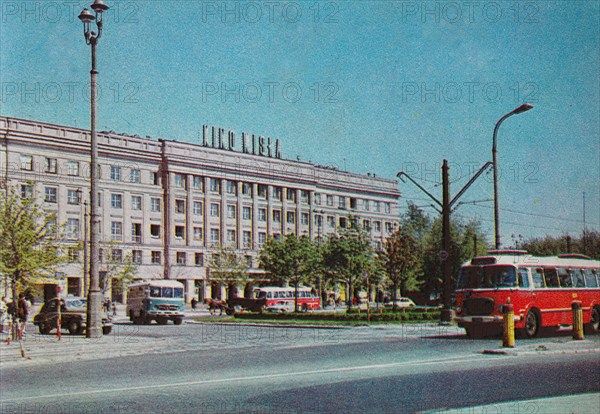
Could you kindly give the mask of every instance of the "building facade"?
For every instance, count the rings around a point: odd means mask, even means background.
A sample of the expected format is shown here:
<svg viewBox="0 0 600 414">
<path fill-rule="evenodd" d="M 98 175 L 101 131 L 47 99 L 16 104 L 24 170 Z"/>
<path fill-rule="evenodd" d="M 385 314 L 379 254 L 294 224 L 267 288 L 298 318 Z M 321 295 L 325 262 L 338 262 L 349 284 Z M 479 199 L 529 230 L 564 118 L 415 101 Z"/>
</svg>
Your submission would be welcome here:
<svg viewBox="0 0 600 414">
<path fill-rule="evenodd" d="M 293 233 L 318 239 L 350 226 L 360 226 L 369 233 L 374 246 L 378 248 L 399 224 L 398 181 L 367 175 L 360 175 L 311 163 L 282 159 L 278 140 L 276 148 L 269 140 L 242 135 L 242 150 L 235 151 L 235 134 L 213 129 L 209 138 L 205 126 L 197 144 L 106 132 L 98 132 L 99 172 L 98 210 L 101 246 L 100 271 L 106 272 L 111 263 L 118 263 L 128 256 L 137 266 L 136 279 L 166 278 L 179 280 L 186 285 L 186 299 L 223 296 L 222 287 L 210 284 L 210 258 L 224 248 L 234 250 L 245 257 L 255 278 L 265 277 L 257 267 L 260 248 L 268 237 Z M 23 197 L 36 196 L 44 210 L 55 212 L 69 260 L 56 271 L 55 276 L 64 280 L 69 294 L 82 295 L 86 288 L 82 247 L 88 239 L 87 223 L 90 177 L 90 131 L 21 119 L 0 117 L 0 156 L 1 186 L 15 188 Z M 121 300 L 116 292 L 113 299 Z"/>
</svg>

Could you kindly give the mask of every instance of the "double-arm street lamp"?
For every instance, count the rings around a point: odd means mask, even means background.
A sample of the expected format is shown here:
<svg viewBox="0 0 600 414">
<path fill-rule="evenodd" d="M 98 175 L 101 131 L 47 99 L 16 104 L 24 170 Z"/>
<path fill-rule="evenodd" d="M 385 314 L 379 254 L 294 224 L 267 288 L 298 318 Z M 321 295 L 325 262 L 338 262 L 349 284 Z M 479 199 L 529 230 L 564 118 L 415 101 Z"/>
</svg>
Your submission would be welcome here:
<svg viewBox="0 0 600 414">
<path fill-rule="evenodd" d="M 496 147 L 497 136 L 498 130 L 503 121 L 513 115 L 525 112 L 533 108 L 532 104 L 524 103 L 512 111 L 506 114 L 499 119 L 496 124 L 493 132 L 492 149 L 493 179 L 494 203 L 494 216 L 495 238 L 495 248 L 499 250 L 501 246 L 500 235 L 499 208 L 498 191 L 497 187 L 498 175 Z"/>
<path fill-rule="evenodd" d="M 98 173 L 97 158 L 98 154 L 96 130 L 96 102 L 97 98 L 96 89 L 96 46 L 102 34 L 103 13 L 110 8 L 101 0 L 95 0 L 91 7 L 95 14 L 84 8 L 78 17 L 83 23 L 86 44 L 91 46 L 91 61 L 92 67 L 90 72 L 91 82 L 91 151 L 90 174 L 91 179 L 90 188 L 90 259 L 89 270 L 90 274 L 89 281 L 86 338 L 96 338 L 102 336 L 100 309 L 103 302 L 99 285 L 98 258 L 98 242 L 97 187 Z M 90 30 L 94 20 L 97 28 L 97 32 Z"/>
</svg>

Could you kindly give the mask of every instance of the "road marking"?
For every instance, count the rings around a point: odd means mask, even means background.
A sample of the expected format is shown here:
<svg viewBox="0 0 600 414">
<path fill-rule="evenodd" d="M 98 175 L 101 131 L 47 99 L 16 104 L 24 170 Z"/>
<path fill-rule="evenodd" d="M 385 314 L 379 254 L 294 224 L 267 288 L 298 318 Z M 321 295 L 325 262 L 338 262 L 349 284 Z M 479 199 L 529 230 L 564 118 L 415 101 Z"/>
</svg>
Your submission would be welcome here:
<svg viewBox="0 0 600 414">
<path fill-rule="evenodd" d="M 408 362 L 368 365 L 352 367 L 346 367 L 288 373 L 272 374 L 229 378 L 172 383 L 106 389 L 72 392 L 67 393 L 69 397 L 92 395 L 108 394 L 118 392 L 127 392 L 181 387 L 190 386 L 207 385 L 234 382 L 238 382 L 291 377 L 305 376 L 335 373 L 367 370 L 384 369 L 395 367 L 407 367 L 417 365 L 442 365 L 486 360 L 489 361 L 491 357 L 476 357 L 470 355 L 431 360 L 420 360 Z M 0 404 L 10 402 L 27 401 L 51 398 L 65 398 L 65 392 L 59 393 L 7 399 L 1 399 Z"/>
</svg>

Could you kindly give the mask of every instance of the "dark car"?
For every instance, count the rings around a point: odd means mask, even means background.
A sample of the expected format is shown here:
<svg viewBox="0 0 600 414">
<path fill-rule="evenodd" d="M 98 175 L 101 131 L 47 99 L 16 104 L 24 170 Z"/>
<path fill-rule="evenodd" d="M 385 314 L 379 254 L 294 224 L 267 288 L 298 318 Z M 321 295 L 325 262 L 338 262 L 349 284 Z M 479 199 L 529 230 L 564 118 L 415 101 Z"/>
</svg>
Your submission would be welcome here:
<svg viewBox="0 0 600 414">
<path fill-rule="evenodd" d="M 40 311 L 34 318 L 33 323 L 37 325 L 41 334 L 47 334 L 57 327 L 58 315 L 58 304 L 60 300 L 61 328 L 68 329 L 70 334 L 84 333 L 85 329 L 87 317 L 87 301 L 85 298 L 73 297 L 66 298 L 55 298 L 45 302 Z M 102 332 L 106 335 L 110 333 L 112 329 L 112 322 L 105 312 L 101 311 Z"/>
</svg>

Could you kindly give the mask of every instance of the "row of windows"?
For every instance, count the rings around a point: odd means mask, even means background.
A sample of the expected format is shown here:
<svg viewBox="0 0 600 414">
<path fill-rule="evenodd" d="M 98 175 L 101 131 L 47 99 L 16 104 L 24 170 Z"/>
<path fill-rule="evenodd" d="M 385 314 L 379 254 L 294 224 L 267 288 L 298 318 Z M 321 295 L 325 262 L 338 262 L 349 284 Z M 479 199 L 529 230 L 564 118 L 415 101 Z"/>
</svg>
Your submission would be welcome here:
<svg viewBox="0 0 600 414">
<path fill-rule="evenodd" d="M 382 206 L 385 213 L 391 213 L 391 204 L 387 202 L 374 201 L 343 196 L 337 196 L 337 207 L 341 209 L 349 208 L 353 210 L 359 209 L 359 202 L 362 202 L 362 210 L 367 211 L 381 212 Z M 130 174 L 126 175 L 123 167 L 110 165 L 110 180 L 119 182 L 124 181 L 132 183 L 141 183 L 142 170 L 134 168 L 127 168 Z M 273 199 L 283 201 L 284 193 L 286 201 L 297 202 L 298 193 L 296 189 L 289 188 L 273 187 Z M 57 158 L 45 157 L 44 166 L 44 173 L 58 174 Z M 80 162 L 70 160 L 65 163 L 66 174 L 70 176 L 80 176 Z M 21 169 L 30 171 L 34 169 L 33 156 L 29 155 L 20 155 L 20 161 Z M 192 189 L 204 192 L 205 181 L 203 176 L 192 175 L 191 179 Z M 222 188 L 221 179 L 208 178 L 210 192 L 221 194 Z M 175 187 L 187 189 L 187 175 L 175 173 L 174 178 Z M 237 195 L 238 189 L 238 183 L 230 180 L 224 180 L 226 194 Z M 268 186 L 263 184 L 257 184 L 257 194 L 259 198 L 268 199 Z M 252 183 L 242 182 L 241 188 L 242 194 L 252 198 L 253 188 Z M 309 190 L 299 190 L 300 203 L 311 204 L 310 194 Z M 150 172 L 150 182 L 154 185 L 160 185 L 160 175 L 156 172 Z M 332 208 L 335 204 L 334 195 L 325 195 L 325 204 Z M 322 195 L 317 192 L 314 196 L 314 205 L 322 205 Z M 47 200 L 53 200 L 52 194 L 47 194 Z M 57 190 L 47 189 L 50 193 Z M 56 194 L 53 199 L 56 200 Z"/>
<path fill-rule="evenodd" d="M 535 288 L 579 288 L 588 287 L 595 288 L 600 286 L 600 276 L 596 270 L 592 269 L 577 269 L 555 268 L 532 268 L 531 271 L 533 283 Z M 527 273 L 527 269 L 519 269 L 519 273 L 523 272 Z"/>
</svg>

